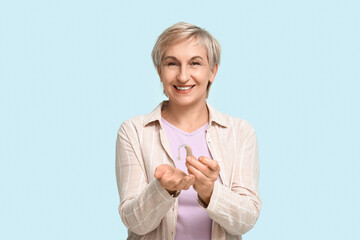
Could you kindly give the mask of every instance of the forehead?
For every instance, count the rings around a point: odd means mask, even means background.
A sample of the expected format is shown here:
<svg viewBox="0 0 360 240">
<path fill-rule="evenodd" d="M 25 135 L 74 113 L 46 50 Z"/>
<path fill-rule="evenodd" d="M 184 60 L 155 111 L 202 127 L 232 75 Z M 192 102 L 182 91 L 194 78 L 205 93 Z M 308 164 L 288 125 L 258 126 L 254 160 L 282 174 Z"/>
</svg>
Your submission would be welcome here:
<svg viewBox="0 0 360 240">
<path fill-rule="evenodd" d="M 181 41 L 170 46 L 166 49 L 163 58 L 167 57 L 168 56 L 173 56 L 177 58 L 184 58 L 196 56 L 200 56 L 205 58 L 206 60 L 207 58 L 207 50 L 205 46 L 195 39 L 188 39 Z"/>
</svg>

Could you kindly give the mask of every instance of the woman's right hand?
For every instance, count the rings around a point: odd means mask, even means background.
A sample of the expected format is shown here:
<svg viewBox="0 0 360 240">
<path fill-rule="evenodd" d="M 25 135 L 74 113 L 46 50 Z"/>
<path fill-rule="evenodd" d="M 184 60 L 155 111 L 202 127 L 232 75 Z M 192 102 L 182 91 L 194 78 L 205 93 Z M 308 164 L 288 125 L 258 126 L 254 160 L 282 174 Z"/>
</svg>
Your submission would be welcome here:
<svg viewBox="0 0 360 240">
<path fill-rule="evenodd" d="M 154 176 L 167 191 L 171 194 L 175 193 L 177 191 L 185 190 L 189 189 L 190 186 L 193 185 L 195 178 L 192 174 L 188 175 L 182 171 L 178 169 L 166 164 L 163 164 L 158 166 L 155 170 Z"/>
</svg>

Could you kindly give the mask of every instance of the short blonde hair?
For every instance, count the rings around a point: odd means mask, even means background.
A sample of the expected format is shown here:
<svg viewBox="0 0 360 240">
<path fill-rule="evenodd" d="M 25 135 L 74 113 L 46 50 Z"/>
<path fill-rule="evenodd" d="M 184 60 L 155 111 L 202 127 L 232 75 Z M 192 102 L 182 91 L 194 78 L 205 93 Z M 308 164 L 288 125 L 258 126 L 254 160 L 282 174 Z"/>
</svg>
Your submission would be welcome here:
<svg viewBox="0 0 360 240">
<path fill-rule="evenodd" d="M 167 49 L 173 45 L 181 42 L 185 40 L 194 39 L 201 45 L 205 47 L 207 51 L 207 55 L 209 63 L 211 69 L 216 65 L 220 65 L 221 48 L 219 43 L 209 32 L 204 29 L 194 25 L 184 22 L 180 22 L 175 24 L 164 30 L 157 40 L 153 48 L 152 53 L 152 59 L 154 64 L 156 68 L 160 68 L 163 58 Z M 207 90 L 209 92 L 210 87 L 212 83 L 209 82 Z"/>
</svg>

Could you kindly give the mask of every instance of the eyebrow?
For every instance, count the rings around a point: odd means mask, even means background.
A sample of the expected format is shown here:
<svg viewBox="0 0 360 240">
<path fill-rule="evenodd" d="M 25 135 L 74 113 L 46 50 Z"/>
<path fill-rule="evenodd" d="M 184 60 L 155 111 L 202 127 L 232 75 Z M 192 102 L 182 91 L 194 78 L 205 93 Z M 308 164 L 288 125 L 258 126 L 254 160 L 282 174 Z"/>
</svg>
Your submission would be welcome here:
<svg viewBox="0 0 360 240">
<path fill-rule="evenodd" d="M 199 58 L 202 60 L 205 60 L 200 56 L 195 56 L 193 57 L 189 60 L 193 60 Z"/>
<path fill-rule="evenodd" d="M 164 61 L 168 59 L 172 59 L 178 61 L 178 59 L 176 57 L 172 56 L 168 56 L 164 58 L 163 61 Z M 190 60 L 190 61 L 195 59 L 200 58 L 201 60 L 205 60 L 200 56 L 193 56 Z"/>
</svg>

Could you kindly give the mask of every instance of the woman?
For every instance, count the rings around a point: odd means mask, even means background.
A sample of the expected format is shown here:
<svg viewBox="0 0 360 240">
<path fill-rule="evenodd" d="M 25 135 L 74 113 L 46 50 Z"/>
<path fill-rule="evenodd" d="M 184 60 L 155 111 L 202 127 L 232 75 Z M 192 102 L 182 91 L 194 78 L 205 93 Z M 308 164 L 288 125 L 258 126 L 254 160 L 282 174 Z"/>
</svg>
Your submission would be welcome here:
<svg viewBox="0 0 360 240">
<path fill-rule="evenodd" d="M 128 239 L 241 239 L 241 235 L 250 230 L 258 219 L 261 203 L 258 191 L 258 156 L 255 132 L 248 122 L 220 113 L 206 102 L 210 87 L 216 76 L 220 59 L 220 44 L 205 30 L 187 23 L 178 23 L 166 29 L 159 37 L 151 54 L 168 100 L 161 103 L 152 113 L 127 120 L 121 126 L 117 135 L 116 150 L 116 173 L 120 199 L 119 211 L 122 219 L 128 230 Z M 181 148 L 185 144 L 192 148 L 193 155 L 186 157 L 185 149 Z"/>
</svg>

